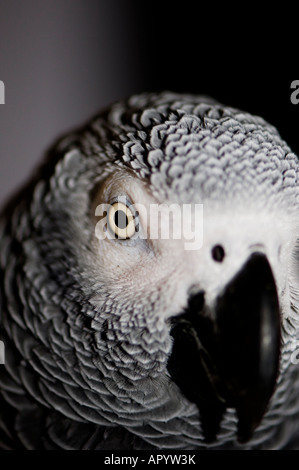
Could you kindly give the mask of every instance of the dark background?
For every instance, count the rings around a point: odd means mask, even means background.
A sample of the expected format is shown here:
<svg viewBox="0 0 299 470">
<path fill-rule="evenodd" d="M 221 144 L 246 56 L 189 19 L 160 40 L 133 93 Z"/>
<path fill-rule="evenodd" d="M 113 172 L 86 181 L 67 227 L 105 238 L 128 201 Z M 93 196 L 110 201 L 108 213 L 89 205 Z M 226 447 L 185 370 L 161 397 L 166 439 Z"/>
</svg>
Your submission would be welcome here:
<svg viewBox="0 0 299 470">
<path fill-rule="evenodd" d="M 290 83 L 299 76 L 295 68 L 297 54 L 292 52 L 292 43 L 281 29 L 283 21 L 278 10 L 278 19 L 260 17 L 260 12 L 244 5 L 241 13 L 236 6 L 232 15 L 227 6 L 222 10 L 218 4 L 211 4 L 210 11 L 203 10 L 204 3 L 196 2 L 173 3 L 124 0 L 0 0 L 0 78 L 5 84 L 6 105 L 0 105 L 0 203 L 24 180 L 56 137 L 85 121 L 89 117 L 110 103 L 134 93 L 163 89 L 208 94 L 224 103 L 262 116 L 275 125 L 294 151 L 299 154 L 298 128 L 299 107 L 290 103 Z"/>
</svg>

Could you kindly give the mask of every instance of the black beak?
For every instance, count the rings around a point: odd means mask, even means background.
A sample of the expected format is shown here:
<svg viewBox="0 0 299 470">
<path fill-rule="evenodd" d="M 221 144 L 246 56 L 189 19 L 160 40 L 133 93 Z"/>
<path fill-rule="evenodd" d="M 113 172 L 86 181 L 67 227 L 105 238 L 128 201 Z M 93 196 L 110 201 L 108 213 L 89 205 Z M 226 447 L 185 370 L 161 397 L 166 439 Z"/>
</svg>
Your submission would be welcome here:
<svg viewBox="0 0 299 470">
<path fill-rule="evenodd" d="M 237 436 L 240 442 L 247 442 L 262 419 L 275 388 L 278 373 L 280 352 L 280 310 L 274 277 L 266 256 L 260 253 L 253 253 L 241 270 L 230 282 L 221 296 L 217 298 L 215 306 L 212 312 L 205 306 L 204 295 L 201 291 L 190 298 L 188 311 L 172 319 L 173 350 L 168 363 L 168 370 L 173 379 L 188 399 L 197 404 L 200 414 L 202 427 L 207 443 L 215 440 L 224 413 L 227 408 L 235 408 L 238 420 Z"/>
</svg>

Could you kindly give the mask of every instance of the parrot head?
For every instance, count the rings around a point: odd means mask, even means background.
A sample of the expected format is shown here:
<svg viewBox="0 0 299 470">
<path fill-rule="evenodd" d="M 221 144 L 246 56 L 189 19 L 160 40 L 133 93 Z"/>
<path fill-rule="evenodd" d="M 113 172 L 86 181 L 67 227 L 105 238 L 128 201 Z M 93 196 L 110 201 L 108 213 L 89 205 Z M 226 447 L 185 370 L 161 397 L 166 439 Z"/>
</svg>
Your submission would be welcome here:
<svg viewBox="0 0 299 470">
<path fill-rule="evenodd" d="M 262 430 L 270 440 L 275 433 L 277 410 L 287 400 L 293 403 L 288 384 L 292 375 L 290 358 L 298 327 L 298 296 L 296 264 L 298 225 L 296 214 L 299 201 L 297 159 L 273 127 L 260 118 L 220 104 L 206 97 L 165 92 L 139 95 L 113 105 L 78 132 L 61 140 L 55 150 L 56 157 L 49 180 L 40 178 L 34 189 L 30 207 L 31 232 L 24 237 L 25 260 L 29 306 L 39 297 L 46 299 L 30 327 L 35 339 L 47 324 L 47 339 L 39 341 L 39 354 L 28 360 L 34 370 L 46 369 L 40 380 L 47 392 L 47 402 L 57 407 L 56 397 L 73 411 L 64 412 L 104 426 L 122 426 L 155 447 L 191 448 L 215 446 L 238 440 L 242 443 L 257 443 Z M 151 236 L 153 227 L 166 220 L 163 215 L 172 204 L 171 230 L 180 236 Z M 50 386 L 48 376 L 57 378 L 64 390 Z M 151 209 L 162 207 L 157 220 L 150 217 Z M 198 224 L 192 210 L 200 208 Z M 190 233 L 197 238 L 198 245 L 190 243 Z"/>
</svg>

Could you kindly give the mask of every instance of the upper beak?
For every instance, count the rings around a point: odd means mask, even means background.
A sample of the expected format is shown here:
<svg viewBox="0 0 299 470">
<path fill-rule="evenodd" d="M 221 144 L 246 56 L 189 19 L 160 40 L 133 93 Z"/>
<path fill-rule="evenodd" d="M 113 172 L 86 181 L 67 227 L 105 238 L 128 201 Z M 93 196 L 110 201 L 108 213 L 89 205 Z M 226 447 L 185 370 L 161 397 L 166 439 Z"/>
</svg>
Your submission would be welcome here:
<svg viewBox="0 0 299 470">
<path fill-rule="evenodd" d="M 280 353 L 280 310 L 275 282 L 270 265 L 265 255 L 261 253 L 253 253 L 237 275 L 232 279 L 223 292 L 216 300 L 214 313 L 210 311 L 204 302 L 204 295 L 201 291 L 190 299 L 188 310 L 183 314 L 172 319 L 173 350 L 168 363 L 168 369 L 173 379 L 188 399 L 196 403 L 200 411 L 202 428 L 207 441 L 215 440 L 225 408 L 235 408 L 238 419 L 238 441 L 244 442 L 250 439 L 254 430 L 261 421 L 274 390 L 278 373 Z"/>
</svg>

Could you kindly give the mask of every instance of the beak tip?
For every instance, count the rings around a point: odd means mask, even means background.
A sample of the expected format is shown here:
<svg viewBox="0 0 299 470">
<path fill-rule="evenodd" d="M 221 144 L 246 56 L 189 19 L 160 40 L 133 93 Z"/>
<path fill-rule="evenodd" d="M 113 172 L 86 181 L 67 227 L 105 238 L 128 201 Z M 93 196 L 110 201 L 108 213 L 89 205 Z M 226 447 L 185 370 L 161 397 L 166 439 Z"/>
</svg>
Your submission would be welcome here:
<svg viewBox="0 0 299 470">
<path fill-rule="evenodd" d="M 237 435 L 237 439 L 238 443 L 242 444 L 246 444 L 252 437 L 254 429 L 245 429 L 238 425 Z"/>
<path fill-rule="evenodd" d="M 250 441 L 254 433 L 255 427 L 256 426 L 252 427 L 243 426 L 239 421 L 238 425 L 237 434 L 237 441 L 241 444 L 245 444 Z"/>
</svg>

